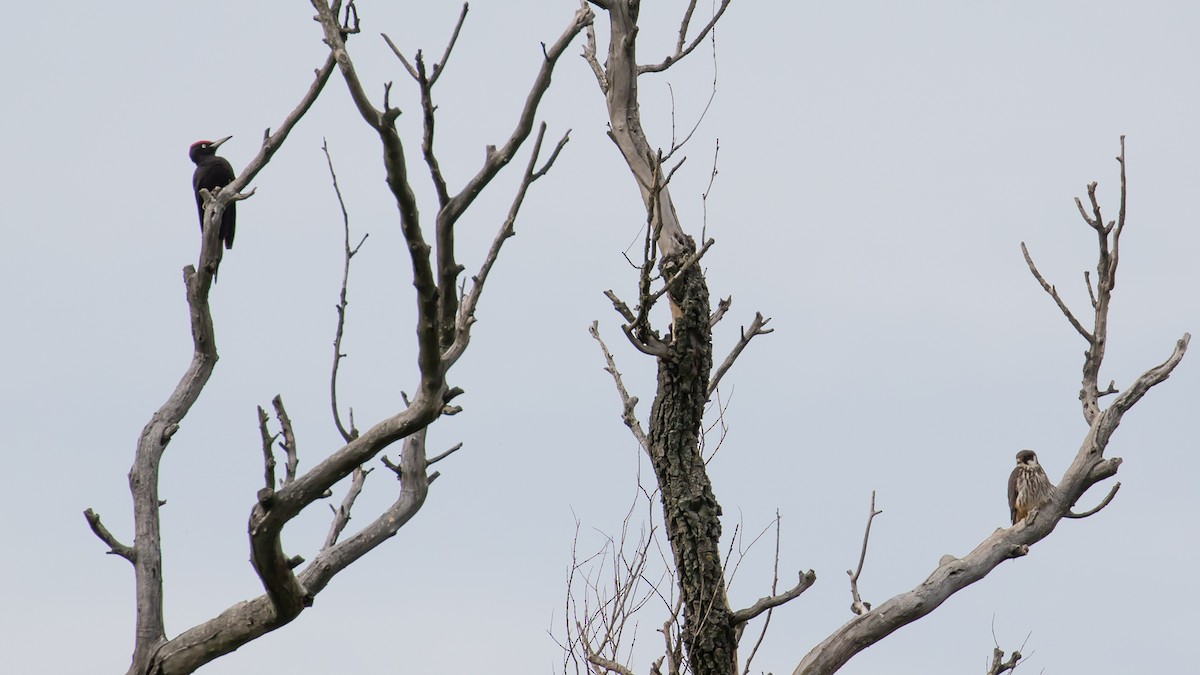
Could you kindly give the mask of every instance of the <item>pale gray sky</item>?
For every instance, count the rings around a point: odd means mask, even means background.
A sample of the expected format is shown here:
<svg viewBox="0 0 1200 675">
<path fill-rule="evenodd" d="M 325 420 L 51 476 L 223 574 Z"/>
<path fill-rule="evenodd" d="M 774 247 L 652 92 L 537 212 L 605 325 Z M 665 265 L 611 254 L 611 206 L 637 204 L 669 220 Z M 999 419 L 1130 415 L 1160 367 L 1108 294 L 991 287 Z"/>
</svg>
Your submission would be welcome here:
<svg viewBox="0 0 1200 675">
<path fill-rule="evenodd" d="M 724 383 L 731 433 L 710 469 L 728 524 L 756 532 L 782 513 L 786 578 L 813 567 L 818 585 L 776 614 L 754 671 L 789 672 L 809 648 L 851 617 L 845 569 L 855 564 L 872 488 L 881 508 L 860 588 L 875 604 L 922 581 L 944 553 L 962 555 L 1007 520 L 1005 481 L 1017 449 L 1033 447 L 1057 481 L 1086 432 L 1076 397 L 1084 345 L 1026 271 L 1019 241 L 1080 313 L 1087 303 L 1081 272 L 1094 264 L 1094 238 L 1071 203 L 1092 179 L 1115 217 L 1118 135 L 1128 135 L 1129 212 L 1105 371 L 1120 387 L 1167 356 L 1182 332 L 1200 329 L 1195 263 L 1200 241 L 1192 195 L 1200 179 L 1199 9 L 1188 2 L 760 3 L 738 0 L 717 32 L 717 96 L 672 184 L 683 223 L 698 234 L 715 139 L 720 138 L 719 174 L 707 206 L 707 231 L 718 243 L 705 260 L 713 294 L 735 298 L 716 345 L 721 357 L 758 309 L 777 331 L 753 344 Z M 0 114 L 6 134 L 1 183 L 6 318 L 0 348 L 10 362 L 0 383 L 0 441 L 11 480 L 0 501 L 7 592 L 0 610 L 0 670 L 16 673 L 113 673 L 126 669 L 132 644 L 133 574 L 89 533 L 80 511 L 93 506 L 121 539 L 132 538 L 126 474 L 139 430 L 177 381 L 191 353 L 180 268 L 196 260 L 198 235 L 186 148 L 195 139 L 235 135 L 222 151 L 239 170 L 300 96 L 326 52 L 307 2 L 144 3 L 135 7 L 53 0 L 16 15 L 0 50 L 9 66 Z M 626 346 L 603 289 L 632 298 L 636 278 L 621 255 L 645 220 L 636 190 L 606 132 L 602 98 L 576 45 L 560 64 L 542 113 L 552 136 L 572 127 L 572 140 L 552 174 L 536 184 L 485 296 L 471 349 L 452 374 L 466 412 L 433 427 L 432 445 L 466 444 L 442 469 L 423 510 L 397 537 L 339 577 L 296 622 L 214 663 L 202 672 L 391 673 L 551 673 L 562 658 L 545 631 L 559 628 L 576 516 L 588 550 L 617 529 L 634 493 L 637 453 L 587 325 L 597 318 L 646 414 L 653 391 L 653 364 Z M 360 122 L 338 76 L 257 182 L 212 298 L 221 363 L 171 446 L 162 473 L 168 632 L 175 634 L 262 590 L 248 562 L 245 525 L 262 473 L 254 406 L 281 392 L 296 423 L 303 468 L 338 446 L 326 395 L 341 251 L 341 222 L 319 146 L 329 139 L 356 233 L 371 232 L 354 269 L 342 396 L 363 426 L 395 411 L 414 384 L 410 280 L 373 133 Z M 1006 650 L 1026 644 L 1029 673 L 1182 672 L 1192 661 L 1200 554 L 1191 510 L 1200 466 L 1196 355 L 1128 414 L 1109 451 L 1125 458 L 1117 500 L 1094 519 L 1063 522 L 1050 538 L 848 664 L 845 674 L 983 672 L 995 632 Z M 575 2 L 490 2 L 475 3 L 438 92 L 441 164 L 458 186 L 508 132 L 546 42 L 559 36 Z M 386 32 L 406 51 L 439 54 L 460 7 L 454 3 L 381 3 L 361 2 L 364 32 L 350 44 L 363 78 L 379 96 L 390 78 L 411 152 L 420 149 L 415 88 L 377 33 Z M 675 70 L 642 79 L 642 114 L 655 145 L 670 143 L 672 86 L 679 135 L 693 124 L 711 90 L 715 63 L 706 47 Z M 462 259 L 473 270 L 510 200 L 511 177 L 490 188 L 461 226 Z M 670 49 L 681 3 L 646 5 L 639 49 L 647 62 Z M 769 590 L 770 544 L 758 545 L 730 588 L 733 605 L 746 606 Z M 311 557 L 329 522 L 322 506 L 287 529 L 287 552 Z M 382 470 L 369 478 L 356 523 L 395 494 Z M 657 607 L 642 619 L 651 628 L 663 621 Z M 413 154 L 421 196 L 432 203 Z"/>
</svg>

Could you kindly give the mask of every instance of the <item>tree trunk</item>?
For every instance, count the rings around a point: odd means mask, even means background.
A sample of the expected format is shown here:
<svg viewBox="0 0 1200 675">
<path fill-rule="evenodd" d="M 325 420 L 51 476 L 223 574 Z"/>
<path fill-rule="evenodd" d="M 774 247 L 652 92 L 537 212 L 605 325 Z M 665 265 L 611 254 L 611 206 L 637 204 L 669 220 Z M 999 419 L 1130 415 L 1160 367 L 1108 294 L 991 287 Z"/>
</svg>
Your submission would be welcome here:
<svg viewBox="0 0 1200 675">
<path fill-rule="evenodd" d="M 694 675 L 737 675 L 736 638 L 725 590 L 720 542 L 721 530 L 721 509 L 713 492 L 698 445 L 712 364 L 709 293 L 700 266 L 692 264 L 669 290 L 675 316 L 673 335 L 665 354 L 658 359 L 658 386 L 650 421 L 649 437 L 652 462 L 661 491 L 664 518 L 684 599 L 684 623 L 682 634 Z M 663 278 L 672 279 L 680 262 L 696 249 L 691 239 L 678 255 L 663 258 Z"/>
</svg>

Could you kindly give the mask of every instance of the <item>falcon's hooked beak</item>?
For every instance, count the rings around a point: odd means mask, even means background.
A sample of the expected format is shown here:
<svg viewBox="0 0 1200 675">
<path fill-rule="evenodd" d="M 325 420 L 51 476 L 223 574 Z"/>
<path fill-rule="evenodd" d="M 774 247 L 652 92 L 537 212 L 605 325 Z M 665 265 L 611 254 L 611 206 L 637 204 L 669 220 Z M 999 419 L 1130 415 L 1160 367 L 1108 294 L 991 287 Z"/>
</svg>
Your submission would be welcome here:
<svg viewBox="0 0 1200 675">
<path fill-rule="evenodd" d="M 225 142 L 231 139 L 232 135 L 220 139 L 211 143 L 210 147 L 215 150 L 217 148 Z"/>
</svg>

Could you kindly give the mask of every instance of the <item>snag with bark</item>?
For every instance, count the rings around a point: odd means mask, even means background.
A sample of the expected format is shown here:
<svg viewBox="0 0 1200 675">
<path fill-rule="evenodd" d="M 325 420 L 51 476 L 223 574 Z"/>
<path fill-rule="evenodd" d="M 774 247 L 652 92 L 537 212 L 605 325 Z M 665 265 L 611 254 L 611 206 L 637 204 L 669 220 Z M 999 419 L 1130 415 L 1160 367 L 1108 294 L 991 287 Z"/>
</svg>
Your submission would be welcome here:
<svg viewBox="0 0 1200 675">
<path fill-rule="evenodd" d="M 589 27 L 584 54 L 606 99 L 611 136 L 633 175 L 647 212 L 647 233 L 636 307 L 632 310 L 611 291 L 607 294 L 626 323 L 622 330 L 638 350 L 655 358 L 659 380 L 646 432 L 634 413 L 635 401 L 624 388 L 606 347 L 605 356 L 622 398 L 624 418 L 648 456 L 656 476 L 666 535 L 670 544 L 682 605 L 682 638 L 689 670 L 697 675 L 738 673 L 737 643 L 745 622 L 798 595 L 815 581 L 813 573 L 802 574 L 798 585 L 788 592 L 765 598 L 752 607 L 735 612 L 726 596 L 725 561 L 720 549 L 722 508 L 716 499 L 700 448 L 705 409 L 716 384 L 751 338 L 771 331 L 763 327 L 769 320 L 758 314 L 732 354 L 713 376 L 712 331 L 719 316 L 712 313 L 707 282 L 699 262 L 713 240 L 699 246 L 682 228 L 669 191 L 670 172 L 664 170 L 664 162 L 679 146 L 665 153 L 650 146 L 642 127 L 638 97 L 639 75 L 666 71 L 707 38 L 730 3 L 724 0 L 708 23 L 690 39 L 689 27 L 696 3 L 691 1 L 682 20 L 675 51 L 656 64 L 639 66 L 636 55 L 639 3 L 617 0 L 591 3 L 606 11 L 609 28 L 607 60 L 599 63 L 596 32 Z M 650 326 L 650 309 L 665 295 L 674 321 L 664 334 Z M 599 661 L 592 646 L 584 644 L 589 662 L 601 668 L 623 672 L 620 664 Z M 650 291 L 656 265 L 663 287 Z"/>
</svg>

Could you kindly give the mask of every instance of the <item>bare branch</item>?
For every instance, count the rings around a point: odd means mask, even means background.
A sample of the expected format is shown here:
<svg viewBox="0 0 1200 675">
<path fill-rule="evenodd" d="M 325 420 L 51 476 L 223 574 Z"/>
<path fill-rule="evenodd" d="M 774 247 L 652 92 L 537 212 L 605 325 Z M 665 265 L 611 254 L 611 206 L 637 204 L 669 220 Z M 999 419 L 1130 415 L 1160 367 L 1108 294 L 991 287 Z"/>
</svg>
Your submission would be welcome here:
<svg viewBox="0 0 1200 675">
<path fill-rule="evenodd" d="M 1021 242 L 1021 249 L 1030 270 L 1044 290 L 1049 294 L 1074 328 L 1090 343 L 1094 342 L 1094 337 L 1087 331 L 1064 303 L 1054 287 L 1049 284 L 1040 273 L 1033 261 L 1024 242 Z"/>
<path fill-rule="evenodd" d="M 90 508 L 83 512 L 92 532 L 104 543 L 110 548 L 107 554 L 119 556 L 134 564 L 137 552 L 134 548 L 120 543 L 102 523 L 99 515 Z"/>
<path fill-rule="evenodd" d="M 415 80 L 419 80 L 419 76 L 417 71 L 408 60 L 403 53 L 394 43 L 386 33 L 381 34 L 387 44 L 394 54 L 401 62 L 411 77 Z"/>
<path fill-rule="evenodd" d="M 850 580 L 852 595 L 852 612 L 857 615 L 863 614 L 871 609 L 871 604 L 861 600 L 858 588 L 858 581 L 862 571 L 868 546 L 870 530 L 874 517 L 883 512 L 875 509 L 875 492 L 873 489 L 871 499 L 870 512 L 864 533 L 864 537 L 857 569 L 853 571 L 847 570 Z"/>
<path fill-rule="evenodd" d="M 781 517 L 777 508 L 775 518 L 775 553 L 773 567 L 773 577 L 771 587 L 771 596 L 777 595 L 779 575 L 779 566 L 781 542 Z M 766 617 L 758 636 L 746 660 L 743 670 L 744 675 L 750 675 L 750 667 L 753 660 L 765 638 L 773 612 L 773 608 L 767 610 Z"/>
<path fill-rule="evenodd" d="M 997 646 L 993 651 L 993 659 L 986 675 L 1001 675 L 1006 672 L 1013 671 L 1022 658 L 1022 654 L 1018 651 L 1013 651 L 1009 659 L 1005 662 L 1004 658 L 1005 652 Z"/>
<path fill-rule="evenodd" d="M 608 89 L 608 84 L 604 69 L 600 63 L 597 56 L 597 43 L 595 29 L 593 24 L 589 24 L 586 28 L 585 35 L 585 42 L 581 56 L 586 61 L 596 77 L 599 87 L 603 93 L 607 93 Z M 588 0 L 580 0 L 581 6 L 586 7 Z"/>
<path fill-rule="evenodd" d="M 298 463 L 298 455 L 295 437 L 290 419 L 287 414 L 280 395 L 276 395 L 271 401 L 282 429 L 283 440 L 279 442 L 280 447 L 285 451 L 287 459 L 285 465 L 286 470 L 283 485 L 287 485 L 295 481 Z"/>
<path fill-rule="evenodd" d="M 1083 384 L 1080 397 L 1089 426 L 1074 459 L 1048 501 L 1037 510 L 1035 517 L 1022 520 L 1012 527 L 997 530 L 962 559 L 947 554 L 927 579 L 912 590 L 897 595 L 865 614 L 855 617 L 814 648 L 802 659 L 794 672 L 798 675 L 827 675 L 835 672 L 851 657 L 898 629 L 932 612 L 951 595 L 981 579 L 1006 560 L 1027 554 L 1031 546 L 1050 534 L 1062 518 L 1070 517 L 1070 509 L 1087 490 L 1097 483 L 1116 474 L 1122 461 L 1119 457 L 1105 459 L 1104 453 L 1124 414 L 1153 387 L 1167 379 L 1186 353 L 1191 334 L 1186 333 L 1178 340 L 1172 353 L 1164 362 L 1147 370 L 1113 400 L 1107 409 L 1100 410 L 1098 402 L 1101 393 L 1096 385 L 1107 337 L 1107 320 L 1115 274 L 1115 262 L 1109 252 L 1108 235 L 1117 231 L 1115 225 L 1105 226 L 1095 194 L 1096 183 L 1087 186 L 1093 211 L 1090 216 L 1079 201 L 1079 209 L 1085 221 L 1097 232 L 1098 254 L 1096 285 L 1094 296 L 1095 322 L 1085 357 Z M 1100 507 L 1079 516 L 1090 515 L 1109 503 L 1116 490 L 1115 486 Z M 1080 334 L 1088 334 L 1065 310 Z M 1047 286 L 1030 261 L 1030 266 L 1043 286 Z"/>
<path fill-rule="evenodd" d="M 444 452 L 427 460 L 426 464 L 427 466 L 432 465 L 441 460 L 446 458 L 463 447 L 463 443 L 459 442 Z"/>
<path fill-rule="evenodd" d="M 814 571 L 811 570 L 799 573 L 799 580 L 796 586 L 781 594 L 762 598 L 750 607 L 734 612 L 732 618 L 733 624 L 740 624 L 751 620 L 766 611 L 783 604 L 799 596 L 815 583 L 816 576 Z"/>
<path fill-rule="evenodd" d="M 479 171 L 446 206 L 439 218 L 451 221 L 456 219 L 500 170 L 512 159 L 516 151 L 532 131 L 537 108 L 549 86 L 552 72 L 557 60 L 577 35 L 593 21 L 593 13 L 586 7 L 582 7 L 576 13 L 570 24 L 553 44 L 544 50 L 543 62 L 529 93 L 515 128 L 507 141 L 495 151 L 489 152 L 484 165 Z"/>
<path fill-rule="evenodd" d="M 276 486 L 275 469 L 277 463 L 274 456 L 273 448 L 277 435 L 271 434 L 268 429 L 269 416 L 262 406 L 257 406 L 259 425 L 262 442 L 262 449 L 264 457 L 264 479 L 265 487 L 274 490 Z"/>
<path fill-rule="evenodd" d="M 444 207 L 449 201 L 450 197 L 445 179 L 433 149 L 436 107 L 432 100 L 432 93 L 433 81 L 427 77 L 422 54 L 419 50 L 416 56 L 417 80 L 419 86 L 424 130 L 421 148 L 433 182 L 440 206 Z M 463 17 L 465 18 L 466 5 L 465 4 Z M 435 65 L 435 74 L 437 69 Z"/>
<path fill-rule="evenodd" d="M 634 673 L 626 667 L 612 660 L 603 657 L 591 651 L 590 644 L 586 639 L 581 642 L 587 651 L 587 660 L 607 672 L 615 672 L 621 675 L 634 675 Z M 583 628 L 581 625 L 578 630 L 583 633 Z"/>
<path fill-rule="evenodd" d="M 324 544 L 321 549 L 323 551 L 335 545 L 341 533 L 349 522 L 351 518 L 351 510 L 364 485 L 366 477 L 373 469 L 365 469 L 360 465 L 353 471 L 351 484 L 341 505 L 337 508 L 330 507 L 334 514 L 334 518 Z"/>
<path fill-rule="evenodd" d="M 716 370 L 710 380 L 707 395 L 711 396 L 716 390 L 721 380 L 730 369 L 738 357 L 753 338 L 757 336 L 772 333 L 774 329 L 763 329 L 771 318 L 764 318 L 761 313 L 756 312 L 755 318 L 748 328 L 743 328 L 740 339 L 731 352 Z M 719 305 L 717 320 L 724 314 L 724 310 Z M 728 309 L 728 304 L 723 304 L 724 309 Z M 710 320 L 710 325 L 716 321 Z"/>
<path fill-rule="evenodd" d="M 350 427 L 346 428 L 342 422 L 337 402 L 337 378 L 341 359 L 347 357 L 341 351 L 348 301 L 347 297 L 349 272 L 352 257 L 357 253 L 369 235 L 365 234 L 356 247 L 351 248 L 348 214 L 337 179 L 327 143 L 323 138 L 322 149 L 326 157 L 331 179 L 343 218 L 344 240 L 344 259 L 342 283 L 338 303 L 335 308 L 338 315 L 337 325 L 333 344 L 334 358 L 331 372 L 330 391 L 331 406 L 336 428 L 346 443 L 358 436 L 358 430 L 354 427 L 352 417 Z"/>
<path fill-rule="evenodd" d="M 139 436 L 135 458 L 130 471 L 130 485 L 134 506 L 135 550 L 134 561 L 137 601 L 136 640 L 130 671 L 150 672 L 152 661 L 161 658 L 160 648 L 164 640 L 160 503 L 158 488 L 161 458 L 169 441 L 209 380 L 218 358 L 209 298 L 213 277 L 223 249 L 218 226 L 224 209 L 231 201 L 248 196 L 239 194 L 267 164 L 317 98 L 335 68 L 335 60 L 331 54 L 316 72 L 314 81 L 274 134 L 266 134 L 258 153 L 233 181 L 221 189 L 205 206 L 202 246 L 197 267 L 188 266 L 183 269 L 194 350 L 190 364 L 167 400 L 153 414 Z"/>
<path fill-rule="evenodd" d="M 448 364 L 453 364 L 466 348 L 470 339 L 470 329 L 475 321 L 475 313 L 487 279 L 506 240 L 515 235 L 515 222 L 528 190 L 532 183 L 547 173 L 569 140 L 569 129 L 556 145 L 550 156 L 540 169 L 536 169 L 547 127 L 543 122 L 539 128 L 529 160 L 506 217 L 495 237 L 478 272 L 472 279 L 471 291 L 466 294 L 454 320 L 454 341 L 445 352 L 444 361 Z"/>
<path fill-rule="evenodd" d="M 680 30 L 679 39 L 675 53 L 665 58 L 662 62 L 652 65 L 638 66 L 638 74 L 653 72 L 662 72 L 692 52 L 699 44 L 713 29 L 730 4 L 732 0 L 722 0 L 721 4 L 711 19 L 694 39 L 684 49 L 679 47 L 685 40 L 691 13 L 693 6 L 689 6 Z"/>
<path fill-rule="evenodd" d="M 719 301 L 717 310 L 714 311 L 709 322 L 710 329 L 715 327 L 730 309 L 732 300 L 731 296 L 729 296 Z"/>
<path fill-rule="evenodd" d="M 611 289 L 604 293 L 612 303 L 614 308 L 627 322 L 632 324 L 636 319 L 636 317 L 625 302 L 619 299 Z"/>
<path fill-rule="evenodd" d="M 613 377 L 617 390 L 622 402 L 622 419 L 644 450 L 649 453 L 649 441 L 635 413 L 635 408 L 638 402 L 638 398 L 630 395 L 624 385 L 622 377 L 608 348 L 599 334 L 598 323 L 594 321 L 589 328 L 589 332 L 599 344 L 605 357 L 606 365 L 605 370 Z"/>
<path fill-rule="evenodd" d="M 702 227 L 701 240 L 707 240 L 707 200 L 712 191 L 715 180 L 718 174 L 717 163 L 719 152 L 719 138 L 715 143 L 714 154 L 710 179 L 708 184 L 701 196 L 702 204 Z"/>
<path fill-rule="evenodd" d="M 459 36 L 466 17 L 469 10 L 469 5 L 464 3 L 459 17 L 454 28 L 452 35 L 446 46 L 445 50 L 441 59 L 433 66 L 432 75 L 429 80 L 430 88 L 434 85 L 444 70 L 450 56 Z"/>
<path fill-rule="evenodd" d="M 455 261 L 454 225 L 462 214 L 482 191 L 511 160 L 532 131 L 537 108 L 550 84 L 552 71 L 558 59 L 570 43 L 594 18 L 589 8 L 582 7 L 575 14 L 572 21 L 556 41 L 548 48 L 543 47 L 544 57 L 514 129 L 509 138 L 499 149 L 488 147 L 484 164 L 456 195 L 443 202 L 437 217 L 436 232 L 437 244 L 437 265 L 440 288 L 445 289 L 440 297 L 439 307 L 443 324 L 442 341 L 443 347 L 448 347 L 462 335 L 454 324 L 458 313 L 458 296 L 453 291 L 458 276 L 464 268 Z M 514 202 L 514 209 L 519 207 L 519 202 L 529 184 L 523 181 L 518 200 Z"/>
<path fill-rule="evenodd" d="M 1117 481 L 1103 500 L 1094 508 L 1082 513 L 1069 512 L 1063 517 L 1075 519 L 1085 518 L 1095 514 L 1107 506 L 1112 500 L 1121 486 L 1121 482 Z"/>
</svg>

